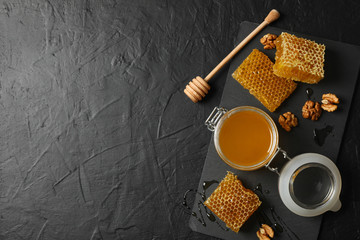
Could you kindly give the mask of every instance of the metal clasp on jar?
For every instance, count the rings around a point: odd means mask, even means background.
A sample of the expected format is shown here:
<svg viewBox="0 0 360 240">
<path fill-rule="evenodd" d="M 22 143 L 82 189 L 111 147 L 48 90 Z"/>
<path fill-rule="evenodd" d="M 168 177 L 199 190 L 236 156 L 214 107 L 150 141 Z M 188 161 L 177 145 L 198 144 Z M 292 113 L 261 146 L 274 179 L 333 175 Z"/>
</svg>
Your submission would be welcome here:
<svg viewBox="0 0 360 240">
<path fill-rule="evenodd" d="M 216 126 L 220 120 L 221 118 L 228 110 L 222 107 L 215 107 L 205 122 L 205 124 L 210 131 L 215 131 Z"/>
<path fill-rule="evenodd" d="M 291 159 L 288 155 L 286 151 L 282 150 L 279 146 L 273 156 L 268 162 L 265 166 L 265 168 L 266 168 L 271 171 L 274 172 L 280 176 L 280 175 L 279 171 L 277 167 L 271 167 L 270 165 L 273 160 L 277 155 L 280 151 L 283 155 L 283 157 L 289 160 L 291 160 Z"/>
</svg>

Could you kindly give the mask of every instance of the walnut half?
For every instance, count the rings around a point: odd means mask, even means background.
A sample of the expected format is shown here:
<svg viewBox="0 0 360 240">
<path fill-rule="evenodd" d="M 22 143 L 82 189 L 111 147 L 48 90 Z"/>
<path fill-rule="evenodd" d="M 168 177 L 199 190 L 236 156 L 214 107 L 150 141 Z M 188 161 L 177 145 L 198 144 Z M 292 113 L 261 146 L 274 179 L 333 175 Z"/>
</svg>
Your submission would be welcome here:
<svg viewBox="0 0 360 240">
<path fill-rule="evenodd" d="M 322 97 L 322 101 L 321 108 L 329 112 L 333 112 L 333 111 L 337 110 L 337 105 L 335 104 L 339 104 L 340 101 L 339 101 L 338 97 L 334 94 L 329 93 L 327 94 L 323 94 Z"/>
<path fill-rule="evenodd" d="M 288 132 L 290 132 L 292 128 L 292 127 L 296 127 L 298 124 L 298 120 L 295 115 L 290 112 L 287 112 L 279 116 L 279 120 L 278 120 L 280 125 Z"/>
<path fill-rule="evenodd" d="M 272 228 L 268 225 L 266 224 L 262 224 L 261 228 L 256 232 L 258 233 L 256 233 L 258 238 L 260 239 L 258 240 L 269 240 L 274 237 L 274 232 Z"/>
</svg>

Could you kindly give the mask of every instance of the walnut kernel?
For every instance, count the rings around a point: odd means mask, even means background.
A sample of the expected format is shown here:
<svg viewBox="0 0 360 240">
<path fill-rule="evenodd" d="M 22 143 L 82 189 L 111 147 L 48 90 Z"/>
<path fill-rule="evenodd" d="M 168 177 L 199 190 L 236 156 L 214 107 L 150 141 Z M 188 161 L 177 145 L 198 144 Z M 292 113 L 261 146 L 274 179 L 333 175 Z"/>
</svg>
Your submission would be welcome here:
<svg viewBox="0 0 360 240">
<path fill-rule="evenodd" d="M 274 232 L 272 228 L 268 225 L 266 224 L 262 224 L 262 228 L 265 229 L 266 234 L 271 238 L 275 237 L 274 236 Z"/>
<path fill-rule="evenodd" d="M 274 237 L 274 232 L 272 228 L 268 225 L 266 224 L 262 224 L 261 228 L 256 232 L 257 236 L 259 239 L 260 240 L 269 240 Z"/>
<path fill-rule="evenodd" d="M 290 112 L 287 112 L 279 116 L 279 120 L 278 120 L 280 125 L 288 132 L 290 132 L 292 127 L 296 127 L 298 124 L 298 120 L 294 114 Z"/>
<path fill-rule="evenodd" d="M 276 47 L 274 42 L 277 37 L 277 35 L 273 34 L 269 34 L 271 33 L 264 35 L 260 40 L 260 42 L 264 45 L 264 49 L 272 49 Z"/>
<path fill-rule="evenodd" d="M 333 112 L 333 111 L 337 110 L 337 105 L 335 104 L 339 104 L 340 101 L 339 101 L 338 97 L 334 94 L 329 93 L 327 94 L 323 94 L 322 97 L 322 101 L 321 108 L 329 112 Z"/>
<path fill-rule="evenodd" d="M 305 118 L 310 119 L 313 121 L 315 121 L 319 119 L 321 115 L 322 111 L 322 109 L 320 103 L 311 101 L 312 100 L 307 100 L 309 101 L 306 101 L 302 109 L 302 116 Z"/>
</svg>

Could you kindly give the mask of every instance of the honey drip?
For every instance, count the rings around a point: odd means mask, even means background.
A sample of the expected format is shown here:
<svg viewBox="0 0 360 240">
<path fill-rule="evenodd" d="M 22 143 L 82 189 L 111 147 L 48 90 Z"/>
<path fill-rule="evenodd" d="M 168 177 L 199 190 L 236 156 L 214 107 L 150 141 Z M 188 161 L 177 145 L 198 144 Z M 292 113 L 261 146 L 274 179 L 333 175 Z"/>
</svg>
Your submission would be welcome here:
<svg viewBox="0 0 360 240">
<path fill-rule="evenodd" d="M 210 222 L 215 222 L 221 230 L 227 231 L 230 230 L 222 226 L 216 218 L 214 214 L 204 205 L 203 201 L 207 200 L 206 199 L 206 190 L 211 186 L 214 184 L 219 183 L 218 181 L 214 180 L 210 181 L 205 181 L 203 184 L 203 189 L 202 193 L 197 192 L 196 190 L 192 189 L 187 190 L 184 195 L 182 204 L 186 209 L 191 210 L 191 209 L 188 203 L 188 195 L 193 192 L 193 193 L 198 194 L 201 196 L 202 202 L 200 199 L 197 203 L 197 212 L 193 211 L 190 213 L 192 217 L 194 217 L 206 228 L 207 224 L 203 214 L 203 210 L 204 211 L 207 218 Z"/>
<path fill-rule="evenodd" d="M 265 195 L 263 193 L 263 189 L 261 183 L 259 183 L 254 189 L 254 190 L 258 195 L 262 202 L 262 204 L 257 212 L 255 213 L 258 219 L 259 225 L 259 227 L 264 223 L 270 226 L 274 231 L 276 236 L 282 233 L 284 233 L 287 235 L 287 239 L 294 240 L 300 240 L 300 239 L 296 233 L 292 230 L 280 216 L 276 211 L 274 207 L 269 205 Z M 264 190 L 265 193 L 269 193 L 269 190 Z M 270 210 L 270 214 L 268 214 L 269 209 Z"/>
</svg>

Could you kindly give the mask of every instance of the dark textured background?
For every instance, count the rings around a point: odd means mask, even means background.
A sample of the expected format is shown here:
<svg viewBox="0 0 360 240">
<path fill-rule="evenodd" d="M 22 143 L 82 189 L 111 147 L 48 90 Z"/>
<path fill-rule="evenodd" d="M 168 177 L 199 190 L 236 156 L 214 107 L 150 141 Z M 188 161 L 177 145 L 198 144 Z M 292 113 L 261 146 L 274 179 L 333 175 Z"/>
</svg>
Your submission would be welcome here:
<svg viewBox="0 0 360 240">
<path fill-rule="evenodd" d="M 198 104 L 191 103 L 182 92 L 189 80 L 196 75 L 205 76 L 233 48 L 241 21 L 261 22 L 271 8 L 277 8 L 283 15 L 273 26 L 323 38 L 354 44 L 360 44 L 360 4 L 357 0 L 337 1 L 254 1 L 250 0 L 226 1 L 157 1 L 153 0 L 107 1 L 14 0 L 0 2 L 0 239 L 213 239 L 190 230 L 188 226 L 189 216 L 181 204 L 184 191 L 197 187 L 211 135 L 203 126 L 203 122 L 215 105 L 219 104 L 227 72 L 227 67 L 210 82 L 212 89 L 206 100 Z M 358 82 L 337 164 L 343 177 L 342 204 L 341 212 L 324 214 L 319 239 L 360 239 L 360 158 L 360 86 Z"/>
</svg>

